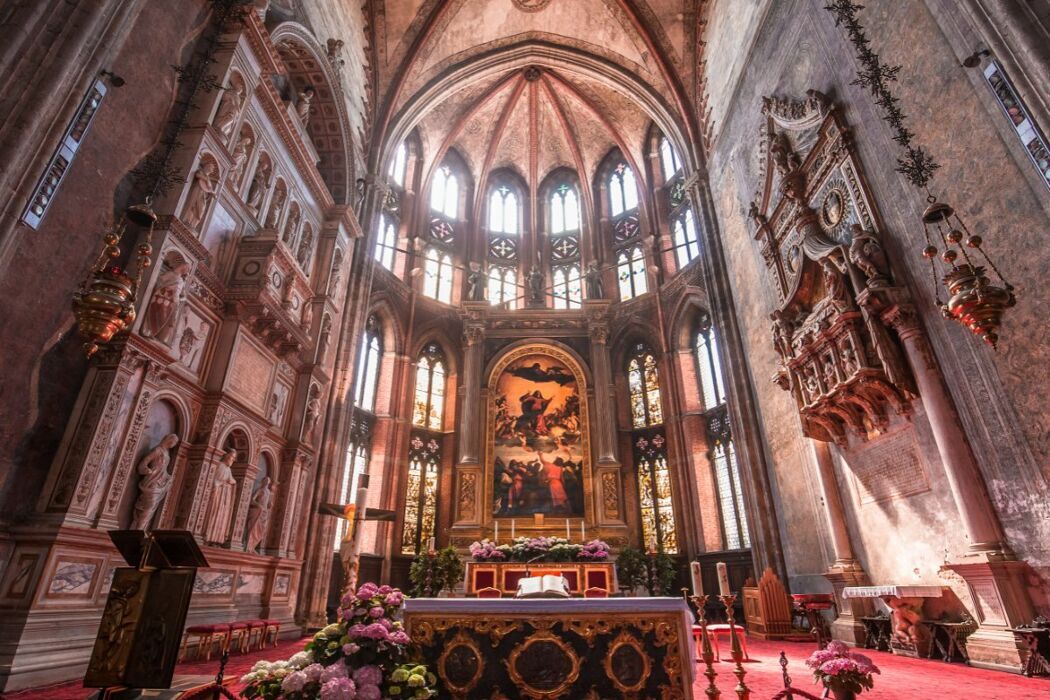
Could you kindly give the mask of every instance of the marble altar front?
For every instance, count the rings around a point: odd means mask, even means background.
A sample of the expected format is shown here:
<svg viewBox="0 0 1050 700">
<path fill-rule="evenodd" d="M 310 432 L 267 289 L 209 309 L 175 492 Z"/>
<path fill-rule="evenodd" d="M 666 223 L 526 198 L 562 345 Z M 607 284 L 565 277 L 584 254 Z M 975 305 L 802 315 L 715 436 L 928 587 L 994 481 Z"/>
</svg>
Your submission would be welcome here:
<svg viewBox="0 0 1050 700">
<path fill-rule="evenodd" d="M 497 688 L 508 698 L 578 698 L 627 696 L 670 699 L 691 697 L 695 653 L 691 632 L 693 617 L 686 603 L 680 598 L 618 598 L 612 599 L 524 600 L 502 599 L 414 599 L 406 601 L 404 620 L 410 637 L 422 649 L 423 657 L 440 678 L 445 698 L 487 697 L 486 689 Z"/>
</svg>

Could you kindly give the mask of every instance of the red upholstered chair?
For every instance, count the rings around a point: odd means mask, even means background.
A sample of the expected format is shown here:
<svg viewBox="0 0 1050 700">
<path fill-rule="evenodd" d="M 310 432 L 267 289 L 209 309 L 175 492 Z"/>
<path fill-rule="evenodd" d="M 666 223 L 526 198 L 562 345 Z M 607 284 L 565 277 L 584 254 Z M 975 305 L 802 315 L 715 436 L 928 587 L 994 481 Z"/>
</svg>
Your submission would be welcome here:
<svg viewBox="0 0 1050 700">
<path fill-rule="evenodd" d="M 592 587 L 585 590 L 583 594 L 585 598 L 606 598 L 610 595 L 607 590 L 603 588 L 598 588 Z"/>
<path fill-rule="evenodd" d="M 260 648 L 266 645 L 268 639 L 272 638 L 272 646 L 275 647 L 278 645 L 278 641 L 281 624 L 279 620 L 273 619 L 263 619 L 264 627 L 260 637 Z"/>
<path fill-rule="evenodd" d="M 474 591 L 478 591 L 483 588 L 496 587 L 496 571 L 493 569 L 484 569 L 480 570 L 474 569 L 473 576 L 472 587 Z"/>
<path fill-rule="evenodd" d="M 476 594 L 478 598 L 501 598 L 502 594 L 500 590 L 491 587 L 487 587 L 478 590 Z"/>
<path fill-rule="evenodd" d="M 586 571 L 586 585 L 588 589 L 595 588 L 599 588 L 608 592 L 610 588 L 610 584 L 607 571 L 602 569 L 590 570 Z"/>
<path fill-rule="evenodd" d="M 235 645 L 238 652 L 245 653 L 250 650 L 250 644 L 251 628 L 248 622 L 234 622 L 229 625 L 229 633 L 226 643 L 226 650 L 233 652 Z"/>
<path fill-rule="evenodd" d="M 226 648 L 230 634 L 230 624 L 208 624 L 191 626 L 185 629 L 184 636 L 179 656 L 180 660 L 185 658 L 190 637 L 194 638 L 195 644 L 195 658 L 199 658 L 203 648 L 205 652 L 205 659 L 209 660 L 213 646 L 218 643 L 220 651 Z"/>
<path fill-rule="evenodd" d="M 715 660 L 720 662 L 720 655 L 718 638 L 721 633 L 727 636 L 731 635 L 731 627 L 727 624 L 708 624 L 707 628 L 715 654 Z M 735 628 L 737 637 L 740 641 L 744 656 L 744 660 L 750 661 L 747 646 L 746 630 L 741 625 L 736 625 Z M 694 635 L 699 634 L 694 628 Z"/>
<path fill-rule="evenodd" d="M 266 625 L 266 621 L 261 619 L 255 619 L 246 621 L 248 628 L 248 635 L 247 646 L 248 650 L 263 648 L 263 641 Z"/>
</svg>

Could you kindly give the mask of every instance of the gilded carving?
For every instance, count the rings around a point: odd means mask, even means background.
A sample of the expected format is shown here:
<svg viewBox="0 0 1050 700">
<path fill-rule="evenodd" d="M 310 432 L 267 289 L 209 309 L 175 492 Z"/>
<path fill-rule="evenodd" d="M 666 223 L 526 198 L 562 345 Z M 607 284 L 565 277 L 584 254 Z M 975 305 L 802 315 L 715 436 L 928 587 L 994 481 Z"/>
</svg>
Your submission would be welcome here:
<svg viewBox="0 0 1050 700">
<path fill-rule="evenodd" d="M 557 698 L 563 695 L 579 677 L 582 662 L 572 647 L 559 637 L 548 630 L 537 630 L 524 643 L 515 647 L 505 662 L 510 676 L 518 688 L 527 696 L 536 700 L 544 700 Z"/>
<path fill-rule="evenodd" d="M 616 473 L 609 471 L 602 473 L 602 494 L 603 512 L 606 519 L 616 519 L 620 517 L 619 500 L 619 480 Z"/>
</svg>

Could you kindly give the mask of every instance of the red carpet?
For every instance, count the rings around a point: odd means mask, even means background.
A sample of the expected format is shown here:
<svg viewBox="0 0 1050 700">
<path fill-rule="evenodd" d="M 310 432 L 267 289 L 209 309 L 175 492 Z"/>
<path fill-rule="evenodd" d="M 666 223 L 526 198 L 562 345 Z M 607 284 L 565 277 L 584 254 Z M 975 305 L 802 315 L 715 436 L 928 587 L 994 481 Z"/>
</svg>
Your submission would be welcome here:
<svg viewBox="0 0 1050 700">
<path fill-rule="evenodd" d="M 969 668 L 963 665 L 903 658 L 880 652 L 869 652 L 870 656 L 881 670 L 872 692 L 861 694 L 861 700 L 932 700 L 942 698 L 953 700 L 1048 700 L 1050 696 L 1050 679 L 1040 678 L 1030 679 L 1013 674 Z M 789 671 L 796 687 L 818 695 L 820 689 L 813 685 L 804 661 L 814 647 L 810 644 L 750 641 L 749 650 L 754 661 L 745 665 L 748 674 L 745 679 L 754 700 L 767 700 L 783 688 L 778 657 L 780 650 L 786 651 L 789 661 Z M 277 647 L 246 655 L 231 656 L 227 669 L 227 678 L 238 679 L 259 659 L 285 659 L 300 649 L 304 641 L 285 641 Z M 94 691 L 83 688 L 79 681 L 3 695 L 2 698 L 44 700 L 83 700 Z M 736 683 L 731 663 L 716 663 L 718 685 L 725 700 L 736 697 L 732 690 Z M 191 662 L 178 665 L 177 675 L 214 675 L 219 665 L 214 659 L 209 662 Z M 698 668 L 695 698 L 703 700 L 706 683 L 701 664 Z"/>
</svg>

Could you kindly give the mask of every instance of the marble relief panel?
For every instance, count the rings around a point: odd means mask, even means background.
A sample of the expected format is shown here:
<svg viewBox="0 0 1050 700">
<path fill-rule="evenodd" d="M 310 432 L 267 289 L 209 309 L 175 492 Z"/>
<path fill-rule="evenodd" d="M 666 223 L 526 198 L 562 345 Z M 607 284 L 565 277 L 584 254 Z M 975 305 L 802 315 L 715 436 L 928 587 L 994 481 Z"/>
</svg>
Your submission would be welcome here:
<svg viewBox="0 0 1050 700">
<path fill-rule="evenodd" d="M 26 596 L 35 578 L 34 573 L 41 558 L 40 552 L 23 552 L 18 555 L 17 559 L 8 566 L 7 573 L 7 584 L 4 594 L 4 598 L 22 598 Z"/>
<path fill-rule="evenodd" d="M 239 573 L 237 579 L 237 586 L 236 595 L 240 596 L 245 595 L 261 596 L 264 588 L 265 576 L 260 573 Z"/>
<path fill-rule="evenodd" d="M 174 350 L 179 362 L 191 372 L 195 374 L 199 374 L 208 349 L 208 343 L 213 330 L 213 324 L 207 317 L 192 307 L 188 306 L 176 330 Z"/>
<path fill-rule="evenodd" d="M 275 579 L 273 593 L 274 596 L 284 597 L 289 595 L 291 583 L 291 574 L 278 574 Z"/>
<path fill-rule="evenodd" d="M 229 595 L 233 590 L 234 573 L 229 571 L 202 570 L 198 572 L 194 582 L 193 591 L 196 594 L 207 595 Z"/>
<path fill-rule="evenodd" d="M 254 344 L 247 336 L 242 334 L 239 338 L 226 384 L 227 388 L 244 400 L 261 414 L 266 414 L 269 402 L 269 390 L 275 365 L 266 352 Z"/>
<path fill-rule="evenodd" d="M 47 597 L 68 596 L 82 597 L 90 595 L 92 583 L 99 569 L 99 561 L 69 560 L 59 560 L 56 565 L 47 590 Z"/>
</svg>

